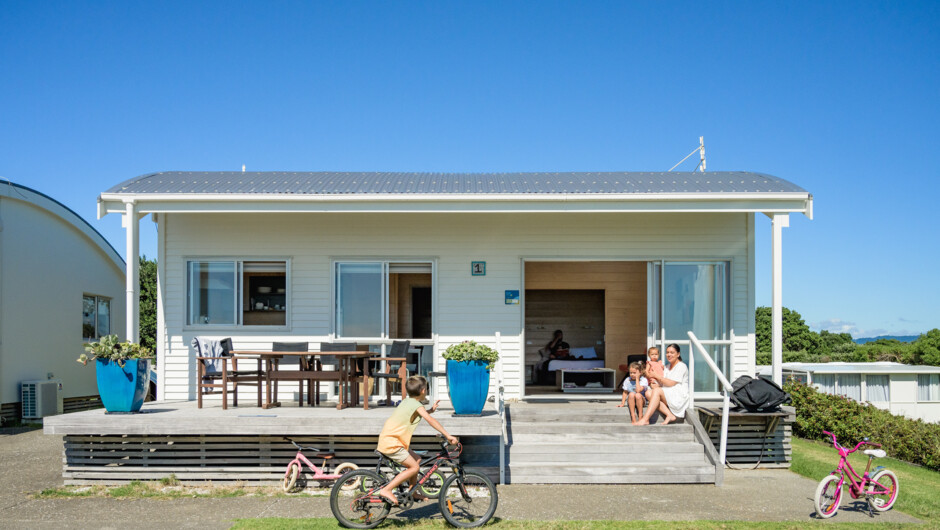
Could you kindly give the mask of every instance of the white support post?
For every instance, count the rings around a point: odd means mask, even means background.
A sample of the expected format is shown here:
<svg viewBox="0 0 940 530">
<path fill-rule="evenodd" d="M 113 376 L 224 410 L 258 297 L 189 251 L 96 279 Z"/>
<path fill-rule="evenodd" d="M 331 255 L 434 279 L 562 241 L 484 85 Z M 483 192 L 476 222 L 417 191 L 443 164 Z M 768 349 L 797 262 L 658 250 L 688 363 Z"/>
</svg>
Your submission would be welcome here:
<svg viewBox="0 0 940 530">
<path fill-rule="evenodd" d="M 782 385 L 782 261 L 782 229 L 789 226 L 789 214 L 772 214 L 772 221 L 772 379 L 777 385 Z"/>
<path fill-rule="evenodd" d="M 132 342 L 139 342 L 139 298 L 138 294 L 139 286 L 139 221 L 135 202 L 126 202 L 126 211 L 124 219 L 126 230 L 126 340 Z"/>
</svg>

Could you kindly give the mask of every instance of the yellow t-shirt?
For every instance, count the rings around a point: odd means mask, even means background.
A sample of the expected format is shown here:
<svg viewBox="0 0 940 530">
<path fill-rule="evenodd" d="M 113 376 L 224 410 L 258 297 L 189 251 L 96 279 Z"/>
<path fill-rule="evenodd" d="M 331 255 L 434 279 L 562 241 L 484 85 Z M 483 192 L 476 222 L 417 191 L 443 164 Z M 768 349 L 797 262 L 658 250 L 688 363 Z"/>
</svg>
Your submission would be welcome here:
<svg viewBox="0 0 940 530">
<path fill-rule="evenodd" d="M 421 420 L 421 416 L 415 414 L 418 408 L 424 406 L 417 400 L 409 396 L 399 404 L 391 416 L 385 423 L 379 436 L 377 450 L 385 454 L 390 454 L 402 449 L 408 449 L 412 435 Z"/>
</svg>

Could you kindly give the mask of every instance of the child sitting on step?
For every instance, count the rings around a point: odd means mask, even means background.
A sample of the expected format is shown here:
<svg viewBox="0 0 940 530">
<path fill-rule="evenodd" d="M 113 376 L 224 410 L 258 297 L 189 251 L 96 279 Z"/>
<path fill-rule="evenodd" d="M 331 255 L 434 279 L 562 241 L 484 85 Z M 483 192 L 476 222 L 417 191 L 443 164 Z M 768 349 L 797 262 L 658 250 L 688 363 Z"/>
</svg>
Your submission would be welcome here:
<svg viewBox="0 0 940 530">
<path fill-rule="evenodd" d="M 623 407 L 625 400 L 628 404 L 632 423 L 635 425 L 639 418 L 643 416 L 643 407 L 645 403 L 644 393 L 648 386 L 647 378 L 643 376 L 645 370 L 642 362 L 634 362 L 629 365 L 629 374 L 623 383 L 622 403 L 617 407 Z"/>
<path fill-rule="evenodd" d="M 385 423 L 379 436 L 377 450 L 393 461 L 406 468 L 381 489 L 378 493 L 394 506 L 398 504 L 394 491 L 402 483 L 407 480 L 414 486 L 419 470 L 420 457 L 409 449 L 412 435 L 422 418 L 426 420 L 430 426 L 438 431 L 454 446 L 459 441 L 444 429 L 439 422 L 430 416 L 438 407 L 439 400 L 429 409 L 425 409 L 422 403 L 426 398 L 427 382 L 424 376 L 416 375 L 408 378 L 405 385 L 408 396 L 396 408 L 391 416 Z M 416 500 L 425 500 L 416 495 Z"/>
<path fill-rule="evenodd" d="M 648 353 L 648 359 L 645 365 L 644 373 L 652 383 L 650 385 L 659 386 L 657 378 L 662 378 L 664 374 L 664 365 L 662 361 L 660 361 L 660 350 L 654 346 L 649 348 Z M 648 401 L 650 397 L 649 395 L 645 395 Z"/>
</svg>

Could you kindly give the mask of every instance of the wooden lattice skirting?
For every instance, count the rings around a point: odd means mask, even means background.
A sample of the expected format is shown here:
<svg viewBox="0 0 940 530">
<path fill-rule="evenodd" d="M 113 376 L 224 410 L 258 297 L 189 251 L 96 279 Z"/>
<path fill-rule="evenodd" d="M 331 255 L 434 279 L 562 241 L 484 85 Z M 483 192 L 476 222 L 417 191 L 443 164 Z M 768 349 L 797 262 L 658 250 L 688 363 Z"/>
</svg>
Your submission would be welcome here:
<svg viewBox="0 0 940 530">
<path fill-rule="evenodd" d="M 732 416 L 729 420 L 729 426 L 727 452 L 727 462 L 734 467 L 750 468 L 755 466 L 760 459 L 760 468 L 789 468 L 791 464 L 792 448 L 791 444 L 792 432 L 792 417 L 781 419 L 772 432 L 765 438 L 766 423 L 764 418 L 757 417 L 753 418 Z M 718 449 L 720 441 L 720 421 L 715 421 L 708 433 L 714 446 Z"/>
<path fill-rule="evenodd" d="M 209 481 L 220 484 L 242 482 L 252 485 L 280 484 L 287 465 L 294 457 L 296 449 L 282 437 L 253 435 L 237 436 L 202 435 L 198 436 L 118 435 L 66 435 L 64 439 L 64 484 L 119 484 L 137 480 L 158 480 L 172 474 L 183 483 L 198 483 Z M 351 461 L 362 467 L 374 468 L 377 459 L 374 453 L 377 436 L 290 436 L 299 444 L 337 453 L 330 466 L 340 462 Z M 464 446 L 461 463 L 484 472 L 498 480 L 499 438 L 491 436 L 465 436 L 460 438 Z M 412 449 L 426 449 L 435 455 L 439 447 L 436 437 L 416 436 L 412 441 Z M 323 462 L 308 452 L 307 456 L 318 466 Z"/>
</svg>

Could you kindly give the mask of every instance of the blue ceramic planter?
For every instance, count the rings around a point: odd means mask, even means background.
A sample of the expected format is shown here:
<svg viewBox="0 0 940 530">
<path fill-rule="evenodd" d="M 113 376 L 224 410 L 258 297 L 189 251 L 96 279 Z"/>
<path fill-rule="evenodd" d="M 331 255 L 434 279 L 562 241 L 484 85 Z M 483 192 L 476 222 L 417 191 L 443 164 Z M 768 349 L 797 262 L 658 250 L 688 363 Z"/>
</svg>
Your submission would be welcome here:
<svg viewBox="0 0 940 530">
<path fill-rule="evenodd" d="M 136 359 L 125 361 L 123 367 L 114 361 L 98 359 L 96 363 L 97 384 L 101 401 L 108 412 L 138 412 L 141 408 L 147 394 L 149 379 L 149 359 Z"/>
<path fill-rule="evenodd" d="M 446 369 L 449 395 L 456 414 L 467 414 L 478 415 L 482 413 L 488 394 L 490 373 L 485 367 L 489 364 L 485 361 L 459 361 L 447 360 Z"/>
</svg>

